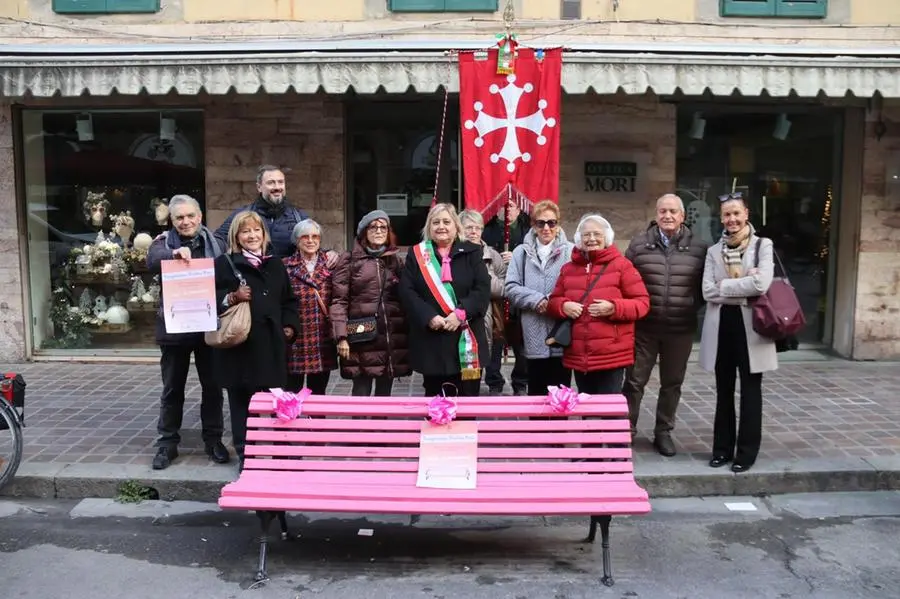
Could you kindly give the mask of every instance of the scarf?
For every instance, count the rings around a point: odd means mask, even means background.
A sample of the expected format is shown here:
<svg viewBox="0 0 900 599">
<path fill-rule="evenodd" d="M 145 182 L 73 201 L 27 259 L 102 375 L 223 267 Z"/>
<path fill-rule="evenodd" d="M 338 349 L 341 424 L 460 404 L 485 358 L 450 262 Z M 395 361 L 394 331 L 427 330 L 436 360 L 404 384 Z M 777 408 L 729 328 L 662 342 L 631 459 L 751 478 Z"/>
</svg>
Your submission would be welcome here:
<svg viewBox="0 0 900 599">
<path fill-rule="evenodd" d="M 547 262 L 552 254 L 554 247 L 554 240 L 547 244 L 543 244 L 540 240 L 537 240 L 536 249 L 537 258 L 538 257 L 542 267 L 545 267 Z"/>
<path fill-rule="evenodd" d="M 263 263 L 265 263 L 272 256 L 261 254 L 256 254 L 248 250 L 242 248 L 242 254 L 253 267 L 259 269 Z"/>
<path fill-rule="evenodd" d="M 367 254 L 376 258 L 382 256 L 387 250 L 387 245 L 383 245 L 377 248 L 372 248 L 368 246 L 363 246 Z"/>
<path fill-rule="evenodd" d="M 442 283 L 447 283 L 452 282 L 451 259 L 451 255 L 452 245 L 444 249 L 439 248 L 435 245 L 441 260 L 440 279 Z"/>
<path fill-rule="evenodd" d="M 275 220 L 279 218 L 284 214 L 287 207 L 286 198 L 282 198 L 281 202 L 276 204 L 268 201 L 260 195 L 255 203 L 254 210 L 263 217 L 268 219 Z"/>
<path fill-rule="evenodd" d="M 190 247 L 192 257 L 199 258 L 215 258 L 222 254 L 222 250 L 220 245 L 215 239 L 207 227 L 201 225 L 198 229 L 197 235 L 193 238 L 189 239 L 183 239 L 174 228 L 170 229 L 166 233 L 165 241 L 167 249 L 174 250 L 183 247 Z"/>
<path fill-rule="evenodd" d="M 725 264 L 726 270 L 731 278 L 739 278 L 743 276 L 743 272 L 742 257 L 749 243 L 751 237 L 754 231 L 752 227 L 749 223 L 740 230 L 732 234 L 728 234 L 727 231 L 723 232 L 723 260 Z"/>
</svg>

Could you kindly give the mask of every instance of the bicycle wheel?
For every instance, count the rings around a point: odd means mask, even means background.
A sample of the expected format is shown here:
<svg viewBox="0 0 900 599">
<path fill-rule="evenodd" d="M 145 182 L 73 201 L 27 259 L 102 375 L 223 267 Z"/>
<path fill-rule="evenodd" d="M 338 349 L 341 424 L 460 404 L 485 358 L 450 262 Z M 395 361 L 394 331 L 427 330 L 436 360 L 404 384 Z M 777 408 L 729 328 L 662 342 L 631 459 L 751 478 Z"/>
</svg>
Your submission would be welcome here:
<svg viewBox="0 0 900 599">
<path fill-rule="evenodd" d="M 21 424 L 18 413 L 2 398 L 0 398 L 0 491 L 12 480 L 21 462 L 23 451 L 23 436 Z"/>
</svg>

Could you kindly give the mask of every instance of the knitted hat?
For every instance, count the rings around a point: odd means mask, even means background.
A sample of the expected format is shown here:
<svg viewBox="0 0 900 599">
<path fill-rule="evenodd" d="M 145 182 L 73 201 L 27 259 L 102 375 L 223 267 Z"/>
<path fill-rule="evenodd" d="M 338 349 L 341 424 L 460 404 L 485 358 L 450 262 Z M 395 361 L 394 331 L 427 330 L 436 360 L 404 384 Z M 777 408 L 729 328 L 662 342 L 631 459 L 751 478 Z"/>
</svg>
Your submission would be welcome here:
<svg viewBox="0 0 900 599">
<path fill-rule="evenodd" d="M 371 224 L 375 221 L 380 219 L 386 221 L 390 226 L 390 218 L 387 213 L 382 210 L 373 210 L 364 216 L 360 221 L 357 228 L 357 236 L 360 236 L 368 227 Z"/>
</svg>

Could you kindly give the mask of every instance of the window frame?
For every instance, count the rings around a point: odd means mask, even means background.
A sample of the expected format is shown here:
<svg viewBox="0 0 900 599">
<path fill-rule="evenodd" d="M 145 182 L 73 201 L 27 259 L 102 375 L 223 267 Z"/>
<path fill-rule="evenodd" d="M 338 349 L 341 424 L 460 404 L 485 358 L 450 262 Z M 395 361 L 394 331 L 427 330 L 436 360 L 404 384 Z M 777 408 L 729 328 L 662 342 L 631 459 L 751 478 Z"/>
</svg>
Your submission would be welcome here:
<svg viewBox="0 0 900 599">
<path fill-rule="evenodd" d="M 720 16 L 726 18 L 740 17 L 785 18 L 796 18 L 819 19 L 826 18 L 828 13 L 828 0 L 720 0 Z"/>
<path fill-rule="evenodd" d="M 161 0 L 52 0 L 52 11 L 57 14 L 136 14 L 140 13 L 151 14 L 158 13 L 161 9 Z"/>
<path fill-rule="evenodd" d="M 499 0 L 388 0 L 388 7 L 391 12 L 403 13 L 422 12 L 497 12 L 499 8 Z"/>
</svg>

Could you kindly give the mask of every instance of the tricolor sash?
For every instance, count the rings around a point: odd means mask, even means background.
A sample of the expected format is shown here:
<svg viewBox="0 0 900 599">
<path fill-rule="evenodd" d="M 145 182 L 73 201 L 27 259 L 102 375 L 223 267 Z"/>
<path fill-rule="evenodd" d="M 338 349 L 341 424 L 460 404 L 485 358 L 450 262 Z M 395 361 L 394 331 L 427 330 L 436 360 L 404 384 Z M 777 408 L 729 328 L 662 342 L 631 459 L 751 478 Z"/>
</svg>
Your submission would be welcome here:
<svg viewBox="0 0 900 599">
<path fill-rule="evenodd" d="M 444 313 L 443 316 L 449 316 L 459 305 L 451 282 L 442 282 L 440 276 L 441 262 L 430 241 L 424 241 L 414 246 L 414 253 L 418 266 L 431 293 Z M 462 380 L 478 380 L 482 377 L 478 355 L 478 344 L 471 326 L 464 326 L 461 331 L 458 348 Z"/>
</svg>

